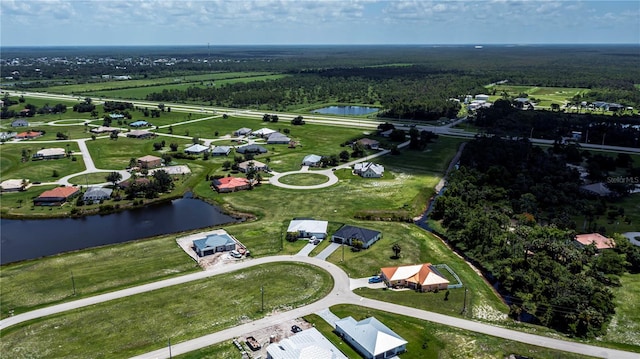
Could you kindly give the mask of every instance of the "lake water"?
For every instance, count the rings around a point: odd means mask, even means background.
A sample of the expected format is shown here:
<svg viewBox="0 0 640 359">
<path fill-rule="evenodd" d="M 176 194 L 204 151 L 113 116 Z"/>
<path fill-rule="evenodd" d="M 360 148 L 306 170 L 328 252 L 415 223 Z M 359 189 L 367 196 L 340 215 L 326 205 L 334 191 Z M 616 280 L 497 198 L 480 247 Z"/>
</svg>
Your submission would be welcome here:
<svg viewBox="0 0 640 359">
<path fill-rule="evenodd" d="M 116 243 L 120 243 L 147 237 L 236 222 L 236 219 L 221 212 L 218 208 L 198 199 L 184 198 L 169 202 L 106 215 L 97 215 L 74 219 L 68 218 L 33 220 L 18 220 L 0 219 L 0 265 L 22 260 L 42 257 L 70 251 Z"/>
<path fill-rule="evenodd" d="M 330 106 L 311 111 L 314 113 L 324 114 L 341 115 L 349 116 L 364 115 L 372 113 L 379 111 L 379 108 L 362 106 Z"/>
</svg>

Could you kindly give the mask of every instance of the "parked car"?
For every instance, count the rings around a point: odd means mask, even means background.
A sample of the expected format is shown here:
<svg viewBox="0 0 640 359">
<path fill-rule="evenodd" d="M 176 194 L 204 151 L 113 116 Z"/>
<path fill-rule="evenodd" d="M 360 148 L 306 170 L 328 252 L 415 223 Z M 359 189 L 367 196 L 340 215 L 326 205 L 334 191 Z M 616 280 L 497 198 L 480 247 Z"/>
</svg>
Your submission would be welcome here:
<svg viewBox="0 0 640 359">
<path fill-rule="evenodd" d="M 231 256 L 235 258 L 241 258 L 242 256 L 242 254 L 236 250 L 232 250 L 230 253 Z"/>
<path fill-rule="evenodd" d="M 374 277 L 369 278 L 368 283 L 372 283 L 371 284 L 375 283 L 379 283 L 383 281 L 382 277 L 378 276 L 374 276 Z"/>
<path fill-rule="evenodd" d="M 291 328 L 291 330 L 293 333 L 297 333 L 302 331 L 302 330 L 299 326 L 295 325 L 294 324 Z"/>
<path fill-rule="evenodd" d="M 318 239 L 316 239 L 311 242 L 315 245 L 318 245 L 320 242 L 320 240 Z"/>
</svg>

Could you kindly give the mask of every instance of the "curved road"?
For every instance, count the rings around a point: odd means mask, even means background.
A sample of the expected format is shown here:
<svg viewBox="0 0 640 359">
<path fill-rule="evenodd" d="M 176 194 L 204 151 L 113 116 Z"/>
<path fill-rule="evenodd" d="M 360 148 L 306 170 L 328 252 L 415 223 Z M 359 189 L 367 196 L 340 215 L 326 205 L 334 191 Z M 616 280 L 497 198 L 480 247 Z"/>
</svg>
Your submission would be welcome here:
<svg viewBox="0 0 640 359">
<path fill-rule="evenodd" d="M 313 313 L 338 304 L 353 304 L 373 309 L 386 311 L 502 338 L 553 349 L 604 358 L 628 359 L 640 357 L 637 353 L 627 352 L 529 334 L 473 321 L 366 298 L 354 294 L 350 289 L 350 279 L 342 269 L 332 263 L 315 258 L 299 256 L 274 256 L 249 260 L 208 271 L 199 272 L 122 290 L 36 310 L 11 317 L 0 321 L 0 330 L 30 320 L 74 309 L 184 283 L 267 263 L 286 262 L 301 262 L 316 266 L 328 271 L 334 279 L 334 288 L 326 297 L 311 304 L 282 313 L 180 343 L 171 346 L 171 355 L 176 355 L 202 348 L 240 336 L 249 332 Z M 158 350 L 140 355 L 135 358 L 170 358 L 169 348 L 163 348 Z"/>
</svg>

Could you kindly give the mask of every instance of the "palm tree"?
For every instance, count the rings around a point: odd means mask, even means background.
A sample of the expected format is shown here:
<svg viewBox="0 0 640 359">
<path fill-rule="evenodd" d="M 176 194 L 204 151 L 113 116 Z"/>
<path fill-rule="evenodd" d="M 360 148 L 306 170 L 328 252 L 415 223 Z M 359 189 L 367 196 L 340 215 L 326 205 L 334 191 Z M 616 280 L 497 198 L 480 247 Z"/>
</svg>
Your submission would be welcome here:
<svg viewBox="0 0 640 359">
<path fill-rule="evenodd" d="M 401 248 L 399 244 L 397 243 L 395 243 L 392 247 L 393 252 L 394 250 L 394 258 L 399 258 L 399 253 L 401 252 Z"/>
</svg>

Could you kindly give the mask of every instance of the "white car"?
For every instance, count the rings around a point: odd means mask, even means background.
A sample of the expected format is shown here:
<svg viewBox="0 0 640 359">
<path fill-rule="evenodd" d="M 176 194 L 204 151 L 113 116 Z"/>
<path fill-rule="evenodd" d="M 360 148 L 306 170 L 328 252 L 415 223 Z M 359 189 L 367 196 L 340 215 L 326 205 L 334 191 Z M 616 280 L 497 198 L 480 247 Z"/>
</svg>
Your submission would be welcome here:
<svg viewBox="0 0 640 359">
<path fill-rule="evenodd" d="M 242 254 L 236 250 L 232 250 L 230 253 L 231 256 L 235 258 L 241 258 L 242 256 Z"/>
</svg>

